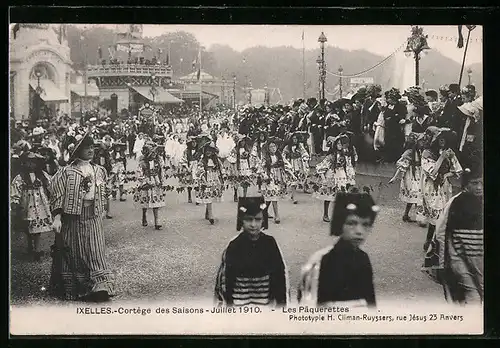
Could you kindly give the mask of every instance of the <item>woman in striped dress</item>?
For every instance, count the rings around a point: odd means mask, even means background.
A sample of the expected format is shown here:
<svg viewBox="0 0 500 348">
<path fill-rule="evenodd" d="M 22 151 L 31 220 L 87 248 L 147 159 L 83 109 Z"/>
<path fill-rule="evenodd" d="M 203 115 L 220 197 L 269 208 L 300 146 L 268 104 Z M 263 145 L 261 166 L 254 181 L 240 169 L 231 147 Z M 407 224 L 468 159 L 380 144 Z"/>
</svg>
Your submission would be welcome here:
<svg viewBox="0 0 500 348">
<path fill-rule="evenodd" d="M 263 197 L 241 197 L 238 202 L 237 225 L 238 236 L 232 239 L 223 253 L 222 260 L 217 275 L 215 289 L 215 303 L 219 306 L 245 306 L 252 305 L 284 307 L 289 303 L 290 291 L 287 270 L 282 253 L 274 237 L 263 233 L 263 229 L 267 228 L 268 221 L 266 204 Z"/>
<path fill-rule="evenodd" d="M 105 239 L 102 220 L 105 213 L 107 173 L 104 168 L 91 162 L 94 152 L 93 141 L 88 132 L 75 144 L 69 146 L 70 154 L 70 163 L 55 174 L 49 187 L 51 211 L 54 218 L 53 227 L 56 232 L 55 244 L 53 248 L 53 259 L 50 290 L 53 294 L 67 300 L 78 300 L 105 301 L 115 294 L 114 285 L 114 276 L 107 263 L 105 252 Z"/>
</svg>

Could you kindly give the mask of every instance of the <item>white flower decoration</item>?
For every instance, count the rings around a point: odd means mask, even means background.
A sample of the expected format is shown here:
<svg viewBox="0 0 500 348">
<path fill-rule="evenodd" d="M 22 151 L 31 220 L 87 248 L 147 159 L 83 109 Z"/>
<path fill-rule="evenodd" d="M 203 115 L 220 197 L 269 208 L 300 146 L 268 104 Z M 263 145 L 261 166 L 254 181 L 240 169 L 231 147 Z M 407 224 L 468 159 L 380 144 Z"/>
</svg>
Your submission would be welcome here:
<svg viewBox="0 0 500 348">
<path fill-rule="evenodd" d="M 77 134 L 75 137 L 76 140 L 79 141 L 81 140 L 83 136 L 81 134 Z"/>
<path fill-rule="evenodd" d="M 346 208 L 348 210 L 356 210 L 357 208 L 357 206 L 355 204 L 351 203 L 347 205 Z"/>
<path fill-rule="evenodd" d="M 262 210 L 266 209 L 267 205 L 264 203 L 263 202 L 260 206 L 261 211 Z"/>
<path fill-rule="evenodd" d="M 74 143 L 70 144 L 68 146 L 68 151 L 72 151 L 74 149 L 75 145 Z"/>
</svg>

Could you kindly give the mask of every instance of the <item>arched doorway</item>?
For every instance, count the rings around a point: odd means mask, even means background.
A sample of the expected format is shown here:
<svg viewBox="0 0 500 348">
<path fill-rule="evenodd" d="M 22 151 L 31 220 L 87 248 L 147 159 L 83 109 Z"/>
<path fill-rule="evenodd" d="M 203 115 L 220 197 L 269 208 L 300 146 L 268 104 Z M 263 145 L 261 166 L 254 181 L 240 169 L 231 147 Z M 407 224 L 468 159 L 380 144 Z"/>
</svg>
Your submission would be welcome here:
<svg viewBox="0 0 500 348">
<path fill-rule="evenodd" d="M 57 77 L 56 69 L 49 63 L 45 62 L 39 62 L 31 69 L 29 77 L 30 87 L 29 99 L 30 101 L 30 119 L 34 121 L 45 118 L 52 119 L 56 114 L 56 110 L 59 102 L 46 100 L 47 91 L 45 89 L 49 86 L 56 85 Z"/>
</svg>

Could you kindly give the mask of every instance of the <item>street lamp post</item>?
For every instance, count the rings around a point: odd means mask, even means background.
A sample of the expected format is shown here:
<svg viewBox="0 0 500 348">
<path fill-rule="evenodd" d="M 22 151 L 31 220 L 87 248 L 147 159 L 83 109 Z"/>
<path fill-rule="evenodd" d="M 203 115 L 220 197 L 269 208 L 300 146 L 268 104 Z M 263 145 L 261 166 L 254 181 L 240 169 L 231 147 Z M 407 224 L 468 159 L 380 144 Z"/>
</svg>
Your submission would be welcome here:
<svg viewBox="0 0 500 348">
<path fill-rule="evenodd" d="M 156 124 L 156 120 L 155 109 L 154 104 L 155 106 L 155 97 L 158 92 L 155 86 L 155 81 L 156 77 L 153 72 L 150 77 L 151 77 L 150 82 L 150 95 L 152 96 L 153 108 L 153 123 Z"/>
<path fill-rule="evenodd" d="M 471 85 L 471 79 L 472 73 L 472 69 L 469 67 L 467 71 L 468 77 L 468 85 Z"/>
<path fill-rule="evenodd" d="M 320 42 L 321 52 L 321 70 L 320 77 L 321 89 L 320 100 L 325 98 L 325 90 L 326 74 L 325 53 L 324 51 L 325 47 L 325 42 L 327 42 L 327 39 L 323 32 L 322 32 L 319 38 L 318 39 L 319 44 Z"/>
<path fill-rule="evenodd" d="M 236 74 L 233 73 L 233 103 L 233 109 L 236 110 Z"/>
<path fill-rule="evenodd" d="M 321 56 L 318 56 L 318 57 L 316 61 L 318 68 L 319 73 L 318 86 L 318 99 L 320 100 L 322 99 L 321 95 L 322 87 L 321 79 L 322 71 L 322 65 Z"/>
<path fill-rule="evenodd" d="M 83 43 L 85 38 L 84 34 L 91 29 L 85 29 L 85 26 L 84 29 L 81 33 L 80 40 L 81 44 L 80 47 L 84 57 L 84 67 L 83 71 L 84 87 L 84 95 L 85 111 L 87 108 L 87 100 L 88 96 L 87 85 L 88 84 L 87 77 L 87 67 L 88 61 L 87 52 L 85 48 L 84 50 L 84 45 Z M 83 104 L 81 101 L 80 106 L 81 112 L 83 117 L 82 103 Z"/>
<path fill-rule="evenodd" d="M 423 35 L 423 28 L 416 26 L 412 26 L 411 31 L 411 36 L 407 40 L 407 46 L 404 52 L 407 57 L 411 57 L 412 53 L 415 61 L 415 85 L 418 86 L 419 84 L 419 61 L 421 58 L 421 53 L 425 52 L 425 51 L 430 49 L 427 42 L 428 35 Z"/>
<path fill-rule="evenodd" d="M 339 75 L 340 75 L 339 80 L 339 95 L 341 99 L 342 97 L 342 75 L 343 69 L 341 65 L 338 69 Z"/>
<path fill-rule="evenodd" d="M 36 122 L 39 118 L 40 119 L 41 99 L 41 95 L 44 91 L 42 87 L 40 85 L 40 79 L 42 75 L 42 74 L 38 69 L 35 73 L 35 74 L 37 78 L 37 87 L 35 91 L 36 93 L 36 99 L 35 110 L 36 108 L 35 115 L 35 120 Z"/>
<path fill-rule="evenodd" d="M 223 77 L 222 80 L 222 84 L 221 97 L 222 105 L 224 105 L 226 100 L 225 89 L 225 77 Z"/>
</svg>

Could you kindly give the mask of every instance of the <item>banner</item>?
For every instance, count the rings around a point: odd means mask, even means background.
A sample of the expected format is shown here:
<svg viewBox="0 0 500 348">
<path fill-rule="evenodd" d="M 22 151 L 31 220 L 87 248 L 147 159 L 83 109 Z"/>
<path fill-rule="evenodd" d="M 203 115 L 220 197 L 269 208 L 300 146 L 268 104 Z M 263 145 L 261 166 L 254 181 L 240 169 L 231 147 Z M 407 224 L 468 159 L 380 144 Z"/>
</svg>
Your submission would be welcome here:
<svg viewBox="0 0 500 348">
<path fill-rule="evenodd" d="M 119 51 L 137 53 L 142 53 L 144 50 L 144 45 L 142 44 L 117 44 L 116 46 L 116 50 Z"/>
<path fill-rule="evenodd" d="M 128 52 L 129 50 L 129 46 L 127 45 L 121 44 L 117 44 L 116 46 L 116 50 L 119 51 Z"/>
<path fill-rule="evenodd" d="M 142 44 L 130 44 L 130 48 L 131 52 L 136 53 L 142 53 L 144 50 L 144 45 Z"/>
</svg>

